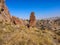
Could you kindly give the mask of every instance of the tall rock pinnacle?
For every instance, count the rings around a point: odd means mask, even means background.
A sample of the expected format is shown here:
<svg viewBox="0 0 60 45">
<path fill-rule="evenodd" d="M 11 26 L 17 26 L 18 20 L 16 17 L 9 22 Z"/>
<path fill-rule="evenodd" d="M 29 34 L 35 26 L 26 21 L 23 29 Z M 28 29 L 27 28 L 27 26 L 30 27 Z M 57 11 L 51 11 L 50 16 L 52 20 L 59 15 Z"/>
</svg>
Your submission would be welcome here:
<svg viewBox="0 0 60 45">
<path fill-rule="evenodd" d="M 30 27 L 34 27 L 36 24 L 36 18 L 34 12 L 31 12 L 30 18 L 30 22 L 29 23 Z"/>
</svg>

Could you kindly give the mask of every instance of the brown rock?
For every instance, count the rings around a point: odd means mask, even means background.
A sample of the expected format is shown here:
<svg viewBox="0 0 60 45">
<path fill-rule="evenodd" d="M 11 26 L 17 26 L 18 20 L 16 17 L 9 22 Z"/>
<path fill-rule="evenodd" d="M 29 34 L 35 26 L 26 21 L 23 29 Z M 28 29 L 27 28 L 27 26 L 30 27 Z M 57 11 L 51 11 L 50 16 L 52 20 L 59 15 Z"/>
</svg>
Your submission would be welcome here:
<svg viewBox="0 0 60 45">
<path fill-rule="evenodd" d="M 0 15 L 2 15 L 3 16 L 5 21 L 10 22 L 11 17 L 9 12 L 5 4 L 5 0 L 0 0 Z"/>
<path fill-rule="evenodd" d="M 0 14 L 4 9 L 4 3 L 5 1 L 4 0 L 0 0 Z"/>
<path fill-rule="evenodd" d="M 4 4 L 5 0 L 0 0 L 0 8 L 3 8 L 4 6 Z"/>
<path fill-rule="evenodd" d="M 6 6 L 5 4 L 4 7 L 4 11 L 5 15 L 7 15 L 10 19 L 11 17 L 11 16 L 9 12 L 7 7 Z"/>
<path fill-rule="evenodd" d="M 23 20 L 20 19 L 15 17 L 16 16 L 12 16 L 12 22 L 16 25 L 24 25 Z"/>
<path fill-rule="evenodd" d="M 29 23 L 30 27 L 34 27 L 36 24 L 36 20 L 34 12 L 32 12 L 30 16 L 30 22 Z"/>
<path fill-rule="evenodd" d="M 3 20 L 3 18 L 1 14 L 0 16 L 0 22 L 4 21 Z"/>
</svg>

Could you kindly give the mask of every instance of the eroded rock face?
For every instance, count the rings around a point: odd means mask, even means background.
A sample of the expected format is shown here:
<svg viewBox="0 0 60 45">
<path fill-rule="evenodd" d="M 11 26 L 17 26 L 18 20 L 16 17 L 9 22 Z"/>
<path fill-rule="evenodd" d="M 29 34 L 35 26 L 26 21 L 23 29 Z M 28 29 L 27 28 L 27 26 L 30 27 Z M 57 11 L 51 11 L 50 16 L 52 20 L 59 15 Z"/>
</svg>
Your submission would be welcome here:
<svg viewBox="0 0 60 45">
<path fill-rule="evenodd" d="M 3 8 L 4 6 L 4 4 L 5 0 L 0 0 L 0 8 Z"/>
<path fill-rule="evenodd" d="M 29 23 L 30 27 L 35 27 L 36 23 L 36 20 L 34 12 L 32 12 L 30 16 L 30 22 Z"/>
<path fill-rule="evenodd" d="M 16 25 L 24 25 L 23 20 L 20 19 L 14 16 L 12 16 L 12 22 Z"/>
<path fill-rule="evenodd" d="M 0 0 L 0 15 L 2 15 L 4 19 L 2 20 L 7 20 L 5 21 L 10 22 L 11 16 L 5 4 L 5 0 Z"/>
<path fill-rule="evenodd" d="M 4 0 L 0 0 L 0 15 L 3 10 L 4 6 Z"/>
<path fill-rule="evenodd" d="M 8 9 L 5 4 L 5 0 L 0 0 L 0 18 L 1 16 L 0 21 L 12 23 L 18 25 L 24 25 L 23 20 L 20 19 L 14 16 L 11 16 L 8 10 Z"/>
<path fill-rule="evenodd" d="M 5 15 L 7 15 L 10 19 L 11 17 L 11 16 L 9 12 L 7 7 L 6 6 L 5 4 L 4 7 L 4 11 Z"/>
</svg>

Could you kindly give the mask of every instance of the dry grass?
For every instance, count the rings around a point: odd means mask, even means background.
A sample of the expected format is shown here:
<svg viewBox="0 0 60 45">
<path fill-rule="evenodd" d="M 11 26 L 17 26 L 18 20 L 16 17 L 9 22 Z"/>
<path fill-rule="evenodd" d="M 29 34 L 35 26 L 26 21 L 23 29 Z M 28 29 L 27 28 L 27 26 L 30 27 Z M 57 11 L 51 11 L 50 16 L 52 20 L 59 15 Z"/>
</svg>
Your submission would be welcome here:
<svg viewBox="0 0 60 45">
<path fill-rule="evenodd" d="M 0 45 L 59 45 L 60 43 L 60 39 L 59 41 L 60 37 L 60 36 L 51 31 L 47 30 L 42 30 L 35 28 L 37 27 L 33 28 L 28 28 L 24 26 L 17 27 L 16 25 L 9 25 L 5 24 L 5 25 L 1 23 L 0 26 Z M 56 38 L 58 39 L 54 39 L 54 37 Z M 56 35 L 58 36 L 55 36 Z"/>
</svg>

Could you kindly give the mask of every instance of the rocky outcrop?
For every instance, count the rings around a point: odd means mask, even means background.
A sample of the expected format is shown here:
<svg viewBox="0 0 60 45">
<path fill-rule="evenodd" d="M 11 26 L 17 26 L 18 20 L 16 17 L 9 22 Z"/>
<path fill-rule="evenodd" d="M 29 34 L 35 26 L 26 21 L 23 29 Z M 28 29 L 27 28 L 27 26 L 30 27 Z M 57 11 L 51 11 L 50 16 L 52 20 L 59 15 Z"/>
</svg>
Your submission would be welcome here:
<svg viewBox="0 0 60 45">
<path fill-rule="evenodd" d="M 2 15 L 3 19 L 4 17 L 3 21 L 10 22 L 11 20 L 10 21 L 11 17 L 11 16 L 5 4 L 5 0 L 0 0 L 0 15 Z"/>
<path fill-rule="evenodd" d="M 24 25 L 23 20 L 18 18 L 14 16 L 12 16 L 12 23 L 16 25 Z"/>
<path fill-rule="evenodd" d="M 36 18 L 34 12 L 32 12 L 30 16 L 29 26 L 31 27 L 35 27 L 36 23 Z"/>
<path fill-rule="evenodd" d="M 0 0 L 0 22 L 2 22 L 3 20 L 4 23 L 7 22 L 17 25 L 24 25 L 23 20 L 20 19 L 14 16 L 11 16 L 8 10 L 8 9 L 5 4 L 5 0 Z"/>
<path fill-rule="evenodd" d="M 0 0 L 0 9 L 1 11 L 4 6 L 4 4 L 5 0 Z"/>
</svg>

